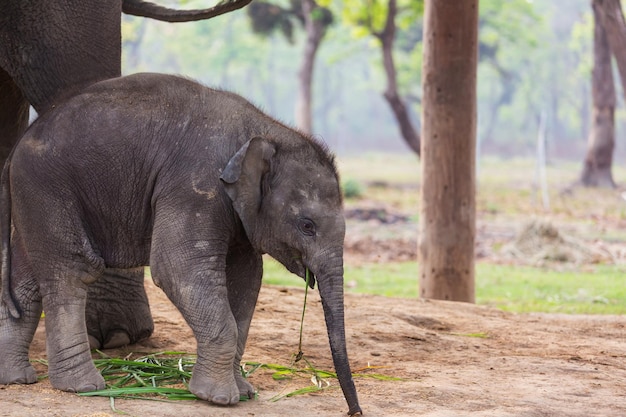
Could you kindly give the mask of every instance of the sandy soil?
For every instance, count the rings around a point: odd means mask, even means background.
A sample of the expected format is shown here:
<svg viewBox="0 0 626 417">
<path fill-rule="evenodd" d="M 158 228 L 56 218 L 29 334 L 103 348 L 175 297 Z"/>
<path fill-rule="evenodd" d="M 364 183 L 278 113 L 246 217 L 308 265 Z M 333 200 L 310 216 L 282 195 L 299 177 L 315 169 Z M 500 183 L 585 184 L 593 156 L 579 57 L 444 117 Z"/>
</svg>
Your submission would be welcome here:
<svg viewBox="0 0 626 417">
<path fill-rule="evenodd" d="M 365 416 L 626 416 L 626 316 L 571 316 L 538 314 L 520 315 L 505 313 L 495 309 L 461 303 L 392 299 L 374 296 L 346 295 L 347 333 L 353 371 L 381 373 L 404 380 L 391 382 L 361 377 L 355 380 Z M 159 402 L 140 400 L 116 400 L 115 407 L 131 416 L 338 416 L 345 415 L 347 407 L 339 389 L 330 389 L 316 394 L 302 395 L 271 402 L 271 397 L 308 385 L 306 380 L 274 381 L 269 370 L 258 370 L 249 378 L 258 390 L 258 399 L 229 408 L 216 407 L 200 401 Z M 262 291 L 253 322 L 245 360 L 288 365 L 297 349 L 299 321 L 303 298 L 303 289 L 266 287 Z M 80 397 L 54 390 L 45 379 L 32 386 L 0 386 L 0 416 L 115 416 L 108 399 Z M 194 352 L 195 343 L 190 331 L 179 314 L 159 289 L 146 282 L 156 324 L 155 334 L 146 342 L 106 353 L 122 357 L 131 352 L 174 350 Z M 304 354 L 317 368 L 331 370 L 332 365 L 317 291 L 310 293 L 305 322 Z M 31 347 L 31 358 L 46 358 L 43 322 Z M 37 364 L 42 375 L 46 369 Z"/>
</svg>

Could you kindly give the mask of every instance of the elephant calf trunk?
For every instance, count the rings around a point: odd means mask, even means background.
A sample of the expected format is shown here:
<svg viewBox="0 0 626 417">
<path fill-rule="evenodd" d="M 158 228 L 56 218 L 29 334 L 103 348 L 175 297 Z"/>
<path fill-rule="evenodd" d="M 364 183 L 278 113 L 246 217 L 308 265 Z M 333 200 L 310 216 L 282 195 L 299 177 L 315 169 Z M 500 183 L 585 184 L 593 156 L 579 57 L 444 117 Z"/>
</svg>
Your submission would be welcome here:
<svg viewBox="0 0 626 417">
<path fill-rule="evenodd" d="M 324 279 L 324 277 L 318 277 L 318 283 L 324 311 L 327 329 L 335 370 L 345 398 L 348 404 L 349 408 L 348 414 L 352 416 L 363 413 L 359 405 L 355 384 L 353 380 L 347 353 L 345 333 L 343 291 L 343 275 Z"/>
</svg>

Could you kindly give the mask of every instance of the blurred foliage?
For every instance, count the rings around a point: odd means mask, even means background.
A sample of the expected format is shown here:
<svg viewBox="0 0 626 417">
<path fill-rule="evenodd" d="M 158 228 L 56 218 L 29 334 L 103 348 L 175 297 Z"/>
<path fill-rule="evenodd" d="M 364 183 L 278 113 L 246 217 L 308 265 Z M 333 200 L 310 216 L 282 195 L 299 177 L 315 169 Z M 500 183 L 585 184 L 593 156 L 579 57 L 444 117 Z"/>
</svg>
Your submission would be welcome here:
<svg viewBox="0 0 626 417">
<path fill-rule="evenodd" d="M 383 30 L 387 16 L 388 6 L 388 0 L 344 0 L 341 2 L 326 0 L 319 2 L 328 6 L 332 4 L 341 8 L 341 14 L 343 21 L 353 26 L 353 33 L 356 37 L 363 36 L 368 36 L 375 32 L 379 32 Z M 407 30 L 415 25 L 415 22 L 419 20 L 423 13 L 423 0 L 397 0 L 398 12 L 396 23 L 401 30 Z"/>
<path fill-rule="evenodd" d="M 478 130 L 479 152 L 507 152 L 525 155 L 534 152 L 540 113 L 546 115 L 550 153 L 582 157 L 585 149 L 589 118 L 592 25 L 589 0 L 556 0 L 549 2 L 522 0 L 480 0 L 480 59 L 478 71 Z M 279 119 L 292 124 L 299 61 L 304 40 L 296 0 L 256 0 L 244 9 L 206 21 L 180 24 L 172 24 L 125 16 L 123 23 L 125 73 L 147 70 L 180 73 L 213 86 L 221 86 L 242 94 Z M 317 135 L 338 152 L 360 151 L 366 149 L 406 150 L 390 111 L 380 92 L 386 87 L 378 41 L 371 33 L 381 29 L 386 17 L 387 0 L 318 0 L 319 5 L 327 8 L 334 18 L 317 57 L 314 91 L 314 116 Z M 420 115 L 423 0 L 398 0 L 397 33 L 395 56 L 401 93 L 410 106 L 417 124 Z M 185 8 L 206 7 L 206 0 L 185 0 Z M 624 128 L 625 112 L 619 108 L 616 121 L 618 133 Z M 251 24 L 249 14 L 265 13 L 265 21 Z M 171 0 L 168 5 L 175 6 L 181 3 Z"/>
<path fill-rule="evenodd" d="M 280 30 L 290 43 L 294 42 L 292 17 L 295 16 L 295 13 L 291 13 L 277 5 L 261 1 L 255 1 L 248 6 L 247 11 L 250 17 L 253 31 L 257 34 L 268 35 L 272 33 L 276 30 Z"/>
<path fill-rule="evenodd" d="M 266 36 L 279 30 L 292 45 L 294 42 L 294 21 L 303 26 L 305 22 L 301 0 L 290 0 L 287 7 L 282 7 L 278 4 L 261 0 L 256 0 L 249 5 L 246 9 L 251 22 L 253 32 L 257 34 Z M 313 19 L 321 20 L 325 29 L 333 23 L 333 16 L 329 8 L 317 6 L 312 11 L 312 15 Z"/>
<path fill-rule="evenodd" d="M 363 196 L 363 188 L 360 182 L 353 179 L 349 179 L 342 183 L 343 196 L 348 199 L 355 199 L 359 198 Z"/>
</svg>

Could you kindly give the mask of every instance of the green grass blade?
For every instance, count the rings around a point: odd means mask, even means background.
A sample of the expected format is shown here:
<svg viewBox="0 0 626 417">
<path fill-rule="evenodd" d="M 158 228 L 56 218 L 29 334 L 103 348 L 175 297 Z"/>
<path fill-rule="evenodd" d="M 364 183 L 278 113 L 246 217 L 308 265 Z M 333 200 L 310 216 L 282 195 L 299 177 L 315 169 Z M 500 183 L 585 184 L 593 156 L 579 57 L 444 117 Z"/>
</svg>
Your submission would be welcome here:
<svg viewBox="0 0 626 417">
<path fill-rule="evenodd" d="M 279 394 L 269 399 L 270 402 L 276 402 L 284 398 L 288 398 L 299 395 L 315 393 L 332 388 L 338 388 L 335 386 L 322 386 L 321 388 L 315 385 L 309 386 L 299 389 L 293 391 L 286 394 Z"/>
<path fill-rule="evenodd" d="M 149 395 L 182 396 L 191 399 L 197 399 L 197 397 L 185 389 L 165 387 L 159 387 L 145 386 L 143 387 L 107 389 L 81 393 L 77 394 L 81 396 L 91 396 L 120 397 L 142 395 Z"/>
</svg>

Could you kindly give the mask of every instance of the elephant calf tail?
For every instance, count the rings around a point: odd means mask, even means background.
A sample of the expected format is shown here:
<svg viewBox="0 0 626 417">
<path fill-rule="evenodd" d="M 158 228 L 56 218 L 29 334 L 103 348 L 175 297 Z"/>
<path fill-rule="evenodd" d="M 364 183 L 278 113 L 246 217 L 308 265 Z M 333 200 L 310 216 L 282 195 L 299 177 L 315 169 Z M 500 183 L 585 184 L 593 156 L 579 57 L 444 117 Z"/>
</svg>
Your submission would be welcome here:
<svg viewBox="0 0 626 417">
<path fill-rule="evenodd" d="M 8 308 L 11 315 L 17 319 L 21 316 L 11 292 L 11 204 L 10 181 L 10 167 L 12 152 L 4 166 L 0 180 L 1 191 L 0 198 L 0 227 L 1 249 L 1 260 L 2 264 L 1 271 L 1 294 L 2 300 Z"/>
</svg>

